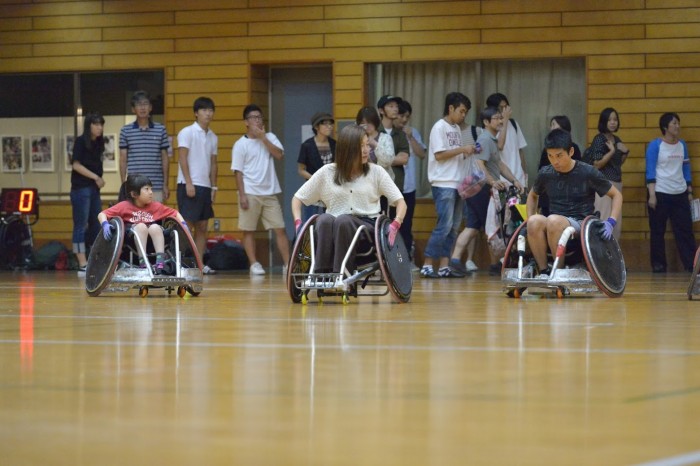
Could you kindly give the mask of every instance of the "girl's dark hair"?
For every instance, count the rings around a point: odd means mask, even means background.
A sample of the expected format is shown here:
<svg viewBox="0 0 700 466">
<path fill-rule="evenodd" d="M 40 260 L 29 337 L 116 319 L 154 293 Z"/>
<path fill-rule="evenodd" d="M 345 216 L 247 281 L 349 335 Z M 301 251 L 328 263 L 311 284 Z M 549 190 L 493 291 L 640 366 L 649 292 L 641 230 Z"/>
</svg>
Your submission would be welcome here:
<svg viewBox="0 0 700 466">
<path fill-rule="evenodd" d="M 339 134 L 336 146 L 336 151 L 335 160 L 336 168 L 334 178 L 334 182 L 338 185 L 351 181 L 352 174 L 353 170 L 362 159 L 362 141 L 366 134 L 365 129 L 360 126 L 351 124 L 344 127 Z M 369 172 L 369 162 L 362 164 L 363 177 Z"/>
<path fill-rule="evenodd" d="M 357 114 L 356 119 L 356 124 L 359 125 L 361 124 L 363 120 L 375 126 L 375 129 L 379 131 L 381 129 L 381 125 L 378 113 L 375 107 L 366 106 L 360 109 Z"/>
<path fill-rule="evenodd" d="M 92 142 L 91 125 L 98 123 L 104 125 L 105 121 L 103 116 L 97 112 L 90 112 L 85 115 L 84 119 L 83 132 L 86 148 L 90 151 L 95 152 L 101 156 L 104 151 L 104 133 L 93 141 Z"/>
<path fill-rule="evenodd" d="M 660 117 L 659 124 L 660 129 L 663 135 L 665 135 L 667 128 L 674 118 L 680 123 L 680 118 L 678 114 L 674 112 L 667 112 Z"/>
<path fill-rule="evenodd" d="M 126 197 L 126 199 L 133 203 L 134 203 L 134 199 L 140 195 L 141 189 L 145 186 L 152 186 L 152 182 L 147 176 L 139 174 L 131 174 L 127 176 L 126 182 L 123 184 Z"/>
<path fill-rule="evenodd" d="M 551 118 L 550 123 L 555 120 L 560 128 L 565 130 L 570 133 L 571 133 L 571 125 L 570 121 L 568 117 L 564 115 L 556 115 Z"/>
<path fill-rule="evenodd" d="M 614 113 L 617 115 L 618 121 L 618 126 L 615 132 L 620 129 L 620 117 L 618 112 L 612 107 L 607 108 L 603 109 L 600 115 L 598 125 L 598 129 L 599 133 L 608 133 L 607 124 L 611 114 Z"/>
</svg>

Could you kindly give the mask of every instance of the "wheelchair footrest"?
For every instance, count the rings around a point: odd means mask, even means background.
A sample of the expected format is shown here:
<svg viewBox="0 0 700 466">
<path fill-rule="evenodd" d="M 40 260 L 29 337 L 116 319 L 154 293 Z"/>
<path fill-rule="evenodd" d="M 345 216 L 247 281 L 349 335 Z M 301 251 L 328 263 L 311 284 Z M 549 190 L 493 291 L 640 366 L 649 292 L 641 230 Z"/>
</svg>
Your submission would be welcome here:
<svg viewBox="0 0 700 466">
<path fill-rule="evenodd" d="M 304 273 L 295 273 L 291 275 L 295 281 L 298 288 L 301 289 L 344 289 L 343 279 L 343 275 L 338 273 L 316 273 L 312 274 Z"/>
</svg>

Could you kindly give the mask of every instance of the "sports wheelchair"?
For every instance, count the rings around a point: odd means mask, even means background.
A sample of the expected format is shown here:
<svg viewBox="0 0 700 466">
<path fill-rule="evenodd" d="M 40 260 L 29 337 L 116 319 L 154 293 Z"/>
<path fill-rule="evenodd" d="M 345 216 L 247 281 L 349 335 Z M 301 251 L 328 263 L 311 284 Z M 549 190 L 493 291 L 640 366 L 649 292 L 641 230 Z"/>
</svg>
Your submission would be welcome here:
<svg viewBox="0 0 700 466">
<path fill-rule="evenodd" d="M 374 235 L 370 235 L 368 228 L 363 225 L 356 231 L 350 247 L 343 261 L 340 273 L 316 272 L 314 252 L 317 248 L 329 247 L 328 245 L 316 244 L 315 223 L 320 215 L 314 215 L 302 227 L 297 236 L 288 266 L 287 277 L 287 289 L 293 302 L 307 304 L 309 291 L 315 290 L 320 303 L 325 296 L 341 296 L 343 304 L 349 303 L 349 297 L 368 296 L 383 296 L 391 293 L 395 301 L 402 303 L 409 302 L 413 283 L 410 256 L 400 235 L 397 235 L 394 245 L 390 247 L 388 240 L 388 230 L 391 220 L 382 214 L 376 219 Z M 346 268 L 351 252 L 358 248 L 355 257 L 357 270 L 350 272 Z M 359 250 L 360 243 L 366 245 L 369 249 Z"/>
<path fill-rule="evenodd" d="M 148 244 L 142 244 L 137 235 L 130 231 L 125 231 L 125 225 L 121 218 L 116 217 L 109 220 L 113 230 L 112 240 L 106 241 L 102 234 L 98 235 L 92 248 L 87 262 L 85 287 L 89 296 L 97 296 L 103 292 L 125 292 L 137 287 L 140 297 L 147 297 L 150 288 L 163 288 L 170 294 L 176 290 L 179 297 L 184 297 L 187 292 L 196 297 L 201 293 L 203 280 L 202 263 L 190 233 L 173 216 L 163 220 L 162 225 L 165 241 L 165 266 L 161 275 L 155 274 L 150 266 L 143 268 L 139 268 L 139 251 L 144 258 L 152 258 L 155 254 L 148 254 Z"/>
<path fill-rule="evenodd" d="M 688 286 L 687 293 L 688 300 L 693 300 L 694 295 L 700 294 L 700 247 L 698 247 L 694 256 L 693 269 L 691 274 L 690 281 Z"/>
<path fill-rule="evenodd" d="M 565 229 L 558 243 L 551 274 L 543 277 L 536 274 L 537 266 L 527 244 L 527 223 L 521 224 L 510 239 L 503 261 L 501 277 L 504 291 L 509 298 L 520 298 L 525 290 L 531 288 L 545 289 L 554 293 L 559 298 L 573 294 L 586 294 L 599 291 L 610 297 L 621 297 L 626 285 L 626 268 L 619 245 L 615 239 L 605 240 L 599 235 L 602 223 L 597 217 L 589 216 L 582 221 L 580 235 L 574 234 L 574 227 L 569 227 Z M 557 268 L 563 263 L 565 267 Z"/>
</svg>

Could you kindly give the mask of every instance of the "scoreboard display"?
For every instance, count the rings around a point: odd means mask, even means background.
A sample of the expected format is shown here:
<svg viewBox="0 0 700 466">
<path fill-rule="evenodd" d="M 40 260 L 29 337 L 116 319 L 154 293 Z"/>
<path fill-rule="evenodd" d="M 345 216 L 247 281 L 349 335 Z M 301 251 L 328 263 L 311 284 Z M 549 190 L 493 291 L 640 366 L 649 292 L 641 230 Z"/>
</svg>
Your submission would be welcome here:
<svg viewBox="0 0 700 466">
<path fill-rule="evenodd" d="M 0 212 L 7 215 L 15 214 L 26 215 L 36 215 L 38 212 L 38 192 L 36 188 L 2 188 L 0 196 Z"/>
</svg>

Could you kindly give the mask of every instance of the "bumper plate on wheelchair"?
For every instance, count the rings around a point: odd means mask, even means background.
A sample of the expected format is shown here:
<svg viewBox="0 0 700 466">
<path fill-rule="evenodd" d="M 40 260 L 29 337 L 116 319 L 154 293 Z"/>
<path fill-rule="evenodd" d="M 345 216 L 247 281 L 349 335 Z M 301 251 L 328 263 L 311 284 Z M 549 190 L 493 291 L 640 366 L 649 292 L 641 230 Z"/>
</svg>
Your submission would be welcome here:
<svg viewBox="0 0 700 466">
<path fill-rule="evenodd" d="M 522 276 L 518 278 L 518 269 L 505 269 L 502 279 L 503 287 L 504 291 L 520 288 L 540 288 L 554 290 L 563 288 L 567 290 L 571 293 L 580 294 L 596 292 L 598 288 L 591 278 L 589 272 L 585 269 L 576 267 L 565 269 L 557 269 L 553 277 L 543 278 L 537 278 L 532 276 L 532 267 L 524 267 Z"/>
</svg>

